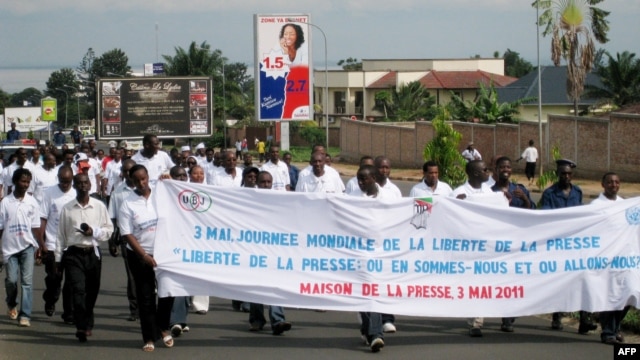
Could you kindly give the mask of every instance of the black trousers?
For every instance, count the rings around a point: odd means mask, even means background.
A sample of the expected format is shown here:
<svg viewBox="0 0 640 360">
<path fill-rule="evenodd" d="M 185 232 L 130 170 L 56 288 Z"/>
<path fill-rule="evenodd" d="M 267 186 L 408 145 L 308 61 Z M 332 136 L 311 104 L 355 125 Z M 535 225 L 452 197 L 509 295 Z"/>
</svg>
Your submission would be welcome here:
<svg viewBox="0 0 640 360">
<path fill-rule="evenodd" d="M 77 331 L 83 331 L 94 328 L 94 308 L 100 287 L 101 269 L 101 260 L 96 254 L 96 249 L 92 247 L 88 248 L 82 248 L 71 246 L 66 251 L 62 260 L 65 272 L 66 280 L 69 284 L 72 294 L 73 314 Z"/>
<path fill-rule="evenodd" d="M 131 250 L 127 250 L 127 260 L 134 280 L 136 293 L 139 317 L 142 335 L 145 343 L 152 341 L 154 342 L 160 339 L 162 331 L 169 331 L 171 310 L 173 306 L 174 297 L 158 298 L 156 304 L 156 281 L 154 268 L 142 262 L 140 258 Z"/>
</svg>

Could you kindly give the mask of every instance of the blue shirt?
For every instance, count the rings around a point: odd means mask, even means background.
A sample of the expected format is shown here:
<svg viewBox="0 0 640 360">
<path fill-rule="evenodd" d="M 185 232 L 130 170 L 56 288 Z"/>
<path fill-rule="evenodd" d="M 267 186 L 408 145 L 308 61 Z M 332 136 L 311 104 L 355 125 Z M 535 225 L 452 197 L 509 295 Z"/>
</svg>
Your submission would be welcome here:
<svg viewBox="0 0 640 360">
<path fill-rule="evenodd" d="M 528 199 L 530 203 L 530 209 L 535 209 L 536 207 L 535 203 L 532 199 L 528 190 L 521 184 L 516 184 L 509 182 L 508 188 L 507 192 L 511 195 L 511 200 L 508 206 L 513 207 L 524 208 L 524 201 L 518 197 L 514 196 L 514 191 L 518 188 L 522 189 Z M 502 191 L 500 187 L 496 184 L 490 188 L 494 191 Z"/>
<path fill-rule="evenodd" d="M 20 140 L 20 132 L 17 130 L 12 129 L 12 130 L 7 131 L 7 141 L 13 141 Z"/>
<path fill-rule="evenodd" d="M 291 165 L 290 167 L 289 165 L 289 172 L 291 189 L 295 189 L 298 180 L 299 174 L 299 170 L 295 165 Z"/>
<path fill-rule="evenodd" d="M 567 197 L 557 183 L 555 183 L 545 190 L 542 195 L 541 202 L 541 209 L 552 209 L 563 208 L 582 205 L 582 191 L 577 185 L 571 185 L 571 190 Z"/>
</svg>

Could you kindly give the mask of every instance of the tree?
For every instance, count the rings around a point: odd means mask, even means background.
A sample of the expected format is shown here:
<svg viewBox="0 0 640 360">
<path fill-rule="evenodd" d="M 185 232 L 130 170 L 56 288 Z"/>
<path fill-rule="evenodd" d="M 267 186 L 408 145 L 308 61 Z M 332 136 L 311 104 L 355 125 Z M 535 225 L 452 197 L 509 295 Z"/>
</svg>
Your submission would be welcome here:
<svg viewBox="0 0 640 360">
<path fill-rule="evenodd" d="M 221 81 L 221 68 L 226 61 L 220 49 L 212 50 L 209 44 L 204 41 L 198 46 L 194 40 L 186 51 L 181 47 L 175 47 L 176 54 L 174 56 L 162 55 L 165 62 L 165 71 L 168 76 L 210 76 L 214 78 L 214 82 Z"/>
<path fill-rule="evenodd" d="M 584 85 L 587 73 L 591 72 L 594 62 L 595 47 L 592 37 L 602 44 L 608 41 L 607 34 L 609 27 L 607 17 L 610 13 L 594 6 L 604 0 L 538 0 L 531 5 L 535 7 L 539 6 L 544 11 L 540 16 L 539 25 L 546 27 L 542 35 L 552 34 L 552 60 L 557 67 L 563 58 L 567 64 L 567 94 L 569 99 L 574 102 L 574 113 L 578 115 L 578 102 L 584 90 Z"/>
<path fill-rule="evenodd" d="M 385 113 L 385 119 L 400 121 L 414 121 L 418 119 L 429 119 L 433 117 L 434 113 L 433 105 L 435 104 L 435 99 L 419 81 L 415 81 L 407 84 L 403 84 L 397 89 L 392 88 L 388 90 L 376 93 L 375 98 L 376 104 L 373 109 Z"/>
<path fill-rule="evenodd" d="M 342 67 L 343 70 L 352 71 L 361 71 L 362 69 L 362 64 L 361 60 L 360 63 L 357 58 L 353 58 L 349 57 L 349 58 L 338 61 L 337 65 Z"/>
<path fill-rule="evenodd" d="M 586 85 L 586 94 L 593 98 L 597 98 L 606 99 L 613 102 L 616 106 L 621 107 L 633 103 L 640 102 L 640 59 L 635 59 L 635 53 L 630 53 L 625 50 L 622 54 L 617 53 L 615 58 L 608 53 L 604 53 L 608 59 L 607 65 L 602 64 L 596 68 L 595 72 L 600 78 L 602 83 L 602 87 Z"/>
<path fill-rule="evenodd" d="M 519 53 L 511 50 L 507 49 L 503 55 L 505 71 L 505 75 L 519 78 L 533 71 L 533 65 L 529 62 L 521 58 Z"/>
<path fill-rule="evenodd" d="M 451 118 L 445 107 L 440 107 L 439 112 L 433 120 L 432 125 L 435 131 L 434 138 L 425 145 L 423 156 L 425 161 L 433 160 L 439 165 L 439 179 L 449 184 L 453 188 L 463 184 L 466 179 L 464 168 L 466 162 L 458 150 L 458 147 L 462 137 L 460 133 L 453 129 L 454 128 L 444 120 Z"/>
<path fill-rule="evenodd" d="M 89 99 L 95 99 L 95 86 L 96 76 L 93 71 L 93 64 L 96 58 L 94 50 L 90 47 L 83 57 L 82 61 L 80 63 L 76 68 L 76 72 L 79 88 L 83 90 L 86 96 L 87 102 L 83 112 L 81 116 L 84 118 L 95 118 L 95 102 Z"/>
<path fill-rule="evenodd" d="M 66 114 L 66 118 L 77 118 L 77 107 L 69 106 L 68 102 L 74 94 L 74 90 L 67 87 L 72 87 L 77 88 L 78 86 L 76 75 L 73 69 L 69 68 L 62 68 L 62 69 L 52 72 L 46 83 L 47 87 L 45 91 L 45 95 L 57 98 L 58 110 L 58 114 Z M 62 124 L 65 119 L 59 118 L 58 122 Z"/>
<path fill-rule="evenodd" d="M 23 107 L 26 103 L 29 106 L 40 106 L 40 100 L 43 96 L 43 93 L 39 90 L 33 87 L 29 87 L 21 91 L 21 92 L 10 95 L 10 100 L 9 105 L 15 107 Z"/>
<path fill-rule="evenodd" d="M 122 50 L 115 48 L 104 53 L 99 57 L 94 59 L 93 63 L 91 65 L 91 73 L 95 79 L 95 77 L 113 77 L 113 74 L 120 75 L 124 77 L 130 76 L 132 70 L 128 63 L 128 56 Z"/>
<path fill-rule="evenodd" d="M 0 88 L 0 109 L 4 114 L 4 110 L 6 107 L 10 107 L 10 94 L 9 94 Z"/>
<path fill-rule="evenodd" d="M 454 119 L 469 121 L 477 119 L 481 122 L 489 124 L 498 123 L 517 123 L 519 120 L 514 116 L 519 114 L 518 107 L 523 103 L 535 100 L 533 97 L 524 98 L 514 102 L 508 103 L 498 103 L 497 93 L 493 84 L 487 87 L 480 83 L 480 87 L 477 97 L 472 101 L 465 101 L 458 95 L 451 93 L 451 102 L 448 104 Z"/>
</svg>

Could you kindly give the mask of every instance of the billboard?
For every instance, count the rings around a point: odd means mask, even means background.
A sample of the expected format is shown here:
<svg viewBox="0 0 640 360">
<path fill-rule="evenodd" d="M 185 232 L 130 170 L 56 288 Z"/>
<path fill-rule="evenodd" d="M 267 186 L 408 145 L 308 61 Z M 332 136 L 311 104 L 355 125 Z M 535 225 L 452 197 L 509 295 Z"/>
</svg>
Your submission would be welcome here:
<svg viewBox="0 0 640 360">
<path fill-rule="evenodd" d="M 2 131 L 7 131 L 11 129 L 11 123 L 16 123 L 16 130 L 20 131 L 24 138 L 29 131 L 45 131 L 49 128 L 49 123 L 42 120 L 42 114 L 41 107 L 19 107 L 15 108 L 5 108 L 4 122 Z"/>
<path fill-rule="evenodd" d="M 99 139 L 130 139 L 141 138 L 148 134 L 171 138 L 186 137 L 211 136 L 213 131 L 213 115 L 212 80 L 208 77 L 177 77 L 143 78 L 123 78 L 101 79 L 97 80 L 97 103 L 98 123 L 96 134 Z"/>
<path fill-rule="evenodd" d="M 42 119 L 44 121 L 57 121 L 57 99 L 49 97 L 41 99 Z"/>
<path fill-rule="evenodd" d="M 310 49 L 309 15 L 256 15 L 254 17 L 254 38 L 256 93 L 256 118 L 261 121 L 302 120 L 313 119 L 312 92 L 313 88 L 311 71 L 312 65 Z"/>
</svg>

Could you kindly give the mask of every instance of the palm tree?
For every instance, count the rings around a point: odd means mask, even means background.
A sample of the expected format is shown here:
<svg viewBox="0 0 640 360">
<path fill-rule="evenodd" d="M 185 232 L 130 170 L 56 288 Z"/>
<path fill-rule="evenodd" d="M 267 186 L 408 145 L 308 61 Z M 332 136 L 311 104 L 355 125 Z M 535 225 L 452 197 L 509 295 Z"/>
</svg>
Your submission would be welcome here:
<svg viewBox="0 0 640 360">
<path fill-rule="evenodd" d="M 608 41 L 606 34 L 609 28 L 606 18 L 610 13 L 593 6 L 604 0 L 538 0 L 532 4 L 544 10 L 539 20 L 539 25 L 545 26 L 544 35 L 552 33 L 552 60 L 557 67 L 563 58 L 567 64 L 567 97 L 574 102 L 574 113 L 578 115 L 578 102 L 584 90 L 584 85 L 587 73 L 591 72 L 594 62 L 595 46 L 592 38 L 603 44 Z"/>
<path fill-rule="evenodd" d="M 375 96 L 376 104 L 373 109 L 385 113 L 385 119 L 408 121 L 414 121 L 418 119 L 429 119 L 433 117 L 434 113 L 433 106 L 435 103 L 434 97 L 430 95 L 425 87 L 417 81 L 401 85 L 398 89 L 392 88 L 388 90 L 378 92 Z"/>
<path fill-rule="evenodd" d="M 608 59 L 607 65 L 602 65 L 596 68 L 596 73 L 600 78 L 602 83 L 602 87 L 586 86 L 586 92 L 590 97 L 595 98 L 606 99 L 613 102 L 616 106 L 621 107 L 633 103 L 640 102 L 640 59 L 635 59 L 635 53 L 630 53 L 626 50 L 622 54 L 617 53 L 615 58 L 608 53 L 604 53 Z"/>
<path fill-rule="evenodd" d="M 449 106 L 455 118 L 457 119 L 469 121 L 473 119 L 477 119 L 481 122 L 490 124 L 497 123 L 515 123 L 519 121 L 516 117 L 519 113 L 518 107 L 524 103 L 535 100 L 535 98 L 531 97 L 523 98 L 511 103 L 499 103 L 495 88 L 492 83 L 488 87 L 480 83 L 480 88 L 477 96 L 474 101 L 463 101 L 459 96 L 452 93 L 452 97 Z"/>
<path fill-rule="evenodd" d="M 162 56 L 166 64 L 165 71 L 168 76 L 210 76 L 214 77 L 214 81 L 220 77 L 220 70 L 226 59 L 223 58 L 221 50 L 217 49 L 212 51 L 209 44 L 204 41 L 198 46 L 195 41 L 190 44 L 188 50 L 178 47 L 174 48 L 176 52 L 175 56 L 163 55 Z"/>
</svg>

